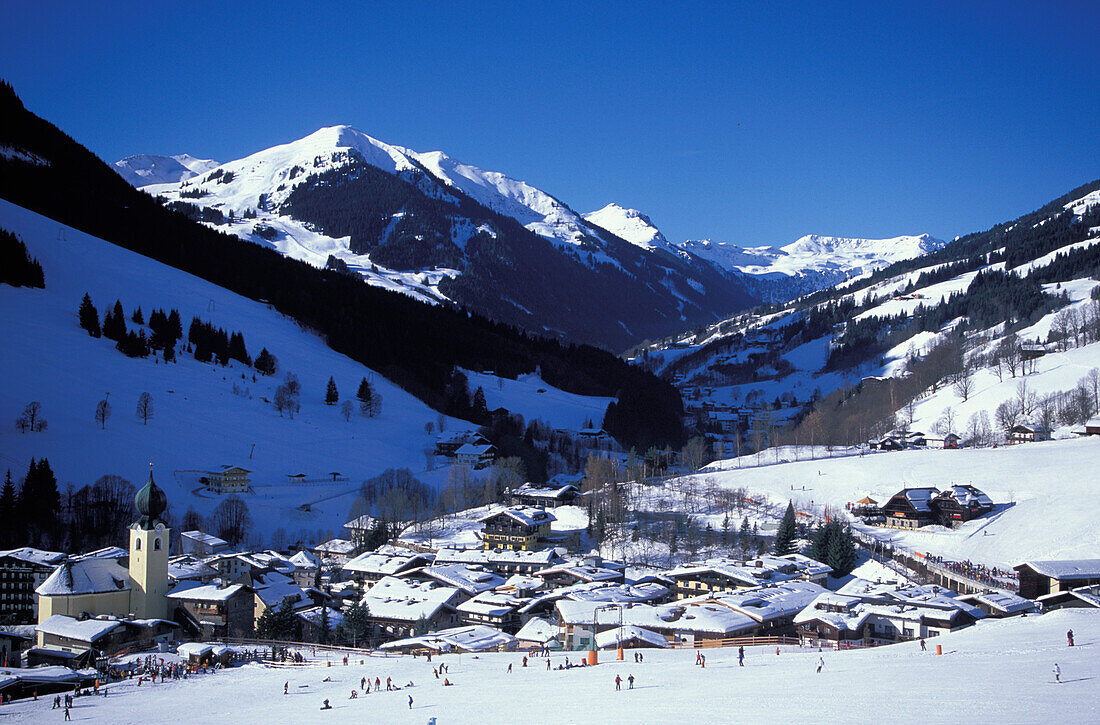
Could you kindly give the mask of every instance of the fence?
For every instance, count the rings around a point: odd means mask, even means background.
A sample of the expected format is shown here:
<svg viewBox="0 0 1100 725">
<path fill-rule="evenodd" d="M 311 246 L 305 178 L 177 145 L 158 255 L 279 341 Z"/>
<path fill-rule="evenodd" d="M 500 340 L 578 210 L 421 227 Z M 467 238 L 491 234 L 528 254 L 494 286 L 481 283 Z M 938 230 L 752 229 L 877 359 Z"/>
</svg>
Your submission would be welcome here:
<svg viewBox="0 0 1100 725">
<path fill-rule="evenodd" d="M 777 636 L 749 636 L 712 640 L 701 640 L 693 642 L 678 642 L 670 643 L 669 648 L 674 649 L 702 649 L 747 646 L 795 646 L 800 645 L 800 641 L 797 637 Z"/>
</svg>

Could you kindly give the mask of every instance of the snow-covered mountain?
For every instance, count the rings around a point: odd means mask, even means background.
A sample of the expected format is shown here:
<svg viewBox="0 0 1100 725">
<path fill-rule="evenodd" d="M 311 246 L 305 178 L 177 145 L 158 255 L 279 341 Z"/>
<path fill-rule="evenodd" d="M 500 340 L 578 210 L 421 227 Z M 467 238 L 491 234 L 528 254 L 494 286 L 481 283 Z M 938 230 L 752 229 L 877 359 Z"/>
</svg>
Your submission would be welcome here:
<svg viewBox="0 0 1100 725">
<path fill-rule="evenodd" d="M 114 167 L 123 178 L 136 187 L 146 186 L 151 184 L 176 183 L 200 175 L 217 167 L 219 162 L 208 159 L 199 159 L 187 154 L 180 154 L 172 156 L 164 156 L 140 154 L 127 157 L 114 163 Z"/>
<path fill-rule="evenodd" d="M 451 300 L 504 322 L 619 349 L 641 339 L 712 321 L 756 302 L 744 281 L 690 255 L 668 254 L 659 242 L 643 248 L 584 218 L 556 197 L 517 179 L 458 161 L 439 151 L 422 153 L 381 141 L 348 126 L 333 126 L 185 179 L 142 187 L 197 220 L 317 266 L 336 264 L 364 277 L 369 283 L 408 293 L 426 301 Z"/>
<path fill-rule="evenodd" d="M 676 249 L 646 215 L 635 209 L 625 208 L 613 202 L 601 209 L 584 215 L 587 221 L 604 229 L 635 245 L 647 250 L 662 249 L 676 253 Z"/>
</svg>

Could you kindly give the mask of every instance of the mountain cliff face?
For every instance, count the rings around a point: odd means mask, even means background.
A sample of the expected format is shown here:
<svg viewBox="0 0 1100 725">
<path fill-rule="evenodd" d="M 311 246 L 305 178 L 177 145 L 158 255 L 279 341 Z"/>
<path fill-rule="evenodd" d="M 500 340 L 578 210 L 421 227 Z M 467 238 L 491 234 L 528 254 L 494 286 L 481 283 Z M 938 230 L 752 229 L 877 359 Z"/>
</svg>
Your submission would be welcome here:
<svg viewBox="0 0 1100 725">
<path fill-rule="evenodd" d="M 145 190 L 195 219 L 318 266 L 330 264 L 360 275 L 373 284 L 397 290 L 427 301 L 452 301 L 511 325 L 618 350 L 638 341 L 717 319 L 758 302 L 743 280 L 699 259 L 659 247 L 644 249 L 585 219 L 556 198 L 521 181 L 459 162 L 440 152 L 419 153 L 380 141 L 347 126 L 334 126 L 177 182 L 144 186 Z"/>
</svg>

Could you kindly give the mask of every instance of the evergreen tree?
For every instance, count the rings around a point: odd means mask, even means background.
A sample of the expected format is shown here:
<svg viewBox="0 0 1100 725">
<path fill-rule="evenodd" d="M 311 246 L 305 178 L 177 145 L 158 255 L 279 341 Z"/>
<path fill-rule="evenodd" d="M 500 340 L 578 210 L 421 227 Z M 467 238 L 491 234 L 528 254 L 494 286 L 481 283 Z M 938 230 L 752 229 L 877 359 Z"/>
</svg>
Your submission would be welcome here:
<svg viewBox="0 0 1100 725">
<path fill-rule="evenodd" d="M 80 305 L 78 313 L 79 326 L 87 331 L 93 337 L 97 338 L 101 336 L 101 330 L 98 313 L 89 295 L 85 293 Z"/>
<path fill-rule="evenodd" d="M 828 545 L 827 557 L 825 562 L 834 570 L 834 576 L 838 577 L 847 576 L 855 567 L 857 558 L 855 548 L 855 543 L 850 528 L 841 526 L 838 522 L 833 522 L 829 525 L 835 527 Z"/>
<path fill-rule="evenodd" d="M 238 361 L 246 365 L 251 365 L 251 359 L 248 353 L 243 339 L 243 335 L 239 332 L 234 332 L 231 336 L 229 342 L 228 354 L 230 358 Z"/>
<path fill-rule="evenodd" d="M 255 360 L 254 366 L 257 371 L 264 375 L 274 375 L 277 370 L 277 359 L 264 347 Z"/>
<path fill-rule="evenodd" d="M 182 338 L 182 324 L 178 310 L 172 309 L 168 315 L 167 326 L 167 333 L 173 345 Z"/>
<path fill-rule="evenodd" d="M 145 325 L 143 314 L 140 306 L 138 306 L 133 313 L 131 318 L 132 322 L 139 325 Z"/>
<path fill-rule="evenodd" d="M 11 477 L 11 472 L 8 468 L 3 486 L 0 490 L 0 521 L 8 522 L 0 530 L 0 548 L 7 548 L 16 544 L 18 539 L 22 538 L 21 530 L 23 526 L 23 522 L 17 511 L 18 502 L 14 483 Z"/>
<path fill-rule="evenodd" d="M 175 349 L 173 345 L 170 345 L 164 348 L 163 355 L 165 362 L 174 362 L 176 358 L 175 353 Z"/>
<path fill-rule="evenodd" d="M 364 376 L 361 380 L 356 396 L 357 399 L 365 403 L 369 403 L 373 393 L 370 384 Z"/>
<path fill-rule="evenodd" d="M 336 384 L 333 377 L 330 376 L 330 378 L 327 384 L 326 392 L 324 401 L 328 405 L 334 405 L 339 401 L 339 396 Z"/>
<path fill-rule="evenodd" d="M 256 625 L 256 638 L 276 641 L 288 641 L 296 639 L 297 619 L 293 611 L 290 599 L 284 598 L 277 608 L 269 606 L 257 620 Z"/>
<path fill-rule="evenodd" d="M 789 502 L 787 509 L 782 519 L 778 528 L 774 545 L 774 553 L 777 555 L 784 555 L 794 553 L 796 549 L 794 542 L 797 532 L 793 502 Z"/>
<path fill-rule="evenodd" d="M 108 338 L 117 342 L 123 339 L 127 334 L 126 322 L 121 302 L 117 300 L 113 308 L 107 314 L 104 319 L 102 330 L 103 336 Z"/>
<path fill-rule="evenodd" d="M 747 516 L 745 516 L 740 526 L 738 537 L 738 543 L 742 549 L 747 548 L 750 543 L 751 535 L 749 520 Z"/>
<path fill-rule="evenodd" d="M 329 614 L 326 601 L 325 603 L 323 600 L 320 615 L 320 622 L 319 643 L 326 644 L 330 641 L 330 625 Z"/>
<path fill-rule="evenodd" d="M 473 397 L 471 415 L 472 420 L 477 423 L 487 423 L 489 417 L 485 395 L 483 389 L 479 386 L 476 390 Z"/>
<path fill-rule="evenodd" d="M 344 610 L 342 620 L 337 629 L 337 637 L 343 645 L 361 646 L 367 643 L 371 628 L 369 609 L 362 602 L 357 602 Z"/>
</svg>

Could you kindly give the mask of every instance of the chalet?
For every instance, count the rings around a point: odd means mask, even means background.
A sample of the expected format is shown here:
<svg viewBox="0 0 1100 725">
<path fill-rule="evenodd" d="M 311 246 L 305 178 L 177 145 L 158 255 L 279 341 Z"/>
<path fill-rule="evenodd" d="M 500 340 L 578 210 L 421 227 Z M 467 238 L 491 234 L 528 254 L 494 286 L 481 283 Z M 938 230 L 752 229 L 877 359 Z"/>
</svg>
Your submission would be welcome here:
<svg viewBox="0 0 1100 725">
<path fill-rule="evenodd" d="M 560 648 L 561 644 L 558 640 L 558 627 L 546 619 L 539 617 L 531 617 L 520 629 L 515 636 L 519 640 L 517 649 L 530 650 L 541 650 L 545 648 Z"/>
<path fill-rule="evenodd" d="M 1036 602 L 1027 599 L 1007 592 L 985 592 L 976 594 L 958 596 L 958 600 L 979 608 L 987 617 L 1003 618 L 1036 612 L 1039 608 Z"/>
<path fill-rule="evenodd" d="M 464 549 L 442 548 L 436 552 L 435 563 L 439 564 L 452 563 L 468 563 L 481 564 L 487 568 L 502 574 L 531 574 L 563 560 L 552 548 L 537 550 L 505 549 Z"/>
<path fill-rule="evenodd" d="M 747 561 L 742 561 L 726 558 L 714 558 L 702 562 L 685 564 L 666 572 L 675 583 L 677 599 L 682 599 L 717 593 L 729 593 L 741 588 L 756 587 L 764 583 L 784 581 L 799 578 L 798 567 L 792 562 L 774 563 L 769 561 L 766 565 L 763 558 Z"/>
<path fill-rule="evenodd" d="M 542 578 L 551 589 L 582 583 L 602 582 L 625 583 L 625 570 L 621 568 L 606 568 L 602 566 L 588 565 L 578 562 L 567 562 L 535 572 L 536 576 Z"/>
<path fill-rule="evenodd" d="M 556 520 L 555 516 L 543 509 L 534 507 L 512 507 L 489 514 L 479 520 L 483 525 L 483 540 L 485 549 L 534 550 L 538 544 L 547 540 L 550 535 L 551 523 Z"/>
<path fill-rule="evenodd" d="M 927 447 L 933 449 L 957 449 L 961 447 L 961 439 L 957 434 L 951 433 L 947 433 L 940 437 L 926 437 L 926 443 Z"/>
<path fill-rule="evenodd" d="M 1036 599 L 1036 604 L 1041 607 L 1044 612 L 1067 608 L 1095 608 L 1100 609 L 1100 585 L 1092 585 L 1090 586 L 1082 586 L 1041 596 Z"/>
<path fill-rule="evenodd" d="M 935 495 L 931 501 L 931 506 L 935 512 L 938 520 L 942 525 L 955 528 L 965 522 L 984 515 L 993 510 L 994 505 L 991 499 L 983 492 L 971 485 L 953 485 Z"/>
<path fill-rule="evenodd" d="M 466 444 L 479 445 L 484 445 L 489 443 L 488 439 L 476 432 L 472 431 L 458 431 L 439 436 L 436 441 L 435 454 L 453 458 L 456 454 L 459 448 Z"/>
<path fill-rule="evenodd" d="M 370 515 L 363 514 L 345 523 L 343 527 L 348 533 L 348 539 L 351 540 L 356 547 L 356 551 L 360 551 L 366 547 L 366 542 L 372 537 L 381 522 Z"/>
<path fill-rule="evenodd" d="M 877 439 L 873 439 L 868 442 L 868 446 L 871 450 L 894 451 L 904 450 L 906 446 L 903 438 L 896 437 L 892 435 L 887 435 Z"/>
<path fill-rule="evenodd" d="M 33 643 L 35 638 L 10 631 L 0 630 L 0 667 L 18 667 L 21 660 L 21 653 Z"/>
<path fill-rule="evenodd" d="M 722 433 L 736 433 L 740 424 L 740 418 L 737 414 L 732 412 L 712 410 L 708 414 L 708 422 L 718 427 Z"/>
<path fill-rule="evenodd" d="M 170 585 L 185 581 L 204 583 L 209 583 L 218 576 L 218 571 L 199 558 L 191 555 L 180 555 L 169 559 L 168 566 L 168 577 Z"/>
<path fill-rule="evenodd" d="M 1046 355 L 1048 350 L 1042 343 L 1022 343 L 1020 346 L 1020 355 L 1022 361 L 1028 361 L 1037 359 Z"/>
<path fill-rule="evenodd" d="M 352 557 L 356 547 L 354 542 L 345 539 L 335 538 L 317 545 L 312 548 L 312 553 L 323 560 L 331 560 L 337 564 L 343 564 L 349 561 Z"/>
<path fill-rule="evenodd" d="M 821 585 L 809 581 L 794 580 L 772 585 L 743 589 L 733 592 L 689 601 L 707 601 L 715 603 L 750 617 L 758 623 L 758 628 L 752 633 L 756 636 L 786 636 L 795 634 L 793 619 L 817 597 L 826 591 Z"/>
<path fill-rule="evenodd" d="M 424 581 L 435 581 L 445 586 L 457 588 L 468 598 L 486 591 L 490 591 L 505 584 L 505 578 L 479 565 L 463 564 L 438 564 L 413 570 L 403 574 L 402 578 Z"/>
<path fill-rule="evenodd" d="M 214 471 L 208 471 L 200 478 L 200 482 L 204 484 L 209 492 L 220 494 L 241 493 L 251 492 L 249 476 L 251 470 L 238 466 L 224 465 Z"/>
<path fill-rule="evenodd" d="M 201 557 L 205 557 L 229 550 L 228 542 L 220 538 L 197 530 L 181 532 L 180 537 L 182 554 L 191 554 Z"/>
<path fill-rule="evenodd" d="M 570 484 L 550 487 L 540 487 L 530 483 L 525 483 L 511 492 L 511 503 L 516 506 L 533 506 L 547 508 L 556 508 L 560 506 L 574 504 L 581 494 L 575 485 Z"/>
<path fill-rule="evenodd" d="M 131 648 L 138 650 L 155 647 L 161 643 L 167 643 L 175 636 L 178 625 L 173 622 L 159 619 L 145 619 L 139 620 L 119 618 L 108 615 L 84 619 L 59 614 L 50 616 L 36 626 L 39 650 L 56 650 L 77 654 L 92 651 L 106 655 L 111 655 L 124 649 Z"/>
<path fill-rule="evenodd" d="M 385 639 L 413 636 L 418 625 L 434 629 L 452 627 L 457 621 L 455 606 L 462 596 L 460 589 L 440 585 L 436 582 L 422 582 L 399 579 L 395 577 L 386 577 L 373 585 L 364 596 L 362 602 L 369 612 L 369 620 Z"/>
<path fill-rule="evenodd" d="M 59 563 L 66 558 L 62 553 L 42 550 L 29 547 L 0 551 L 0 621 L 30 623 L 37 620 L 38 606 L 35 590 L 45 582 Z"/>
<path fill-rule="evenodd" d="M 469 466 L 475 469 L 480 469 L 488 467 L 492 465 L 497 455 L 497 449 L 492 444 L 464 444 L 455 452 L 455 462 L 460 465 L 464 465 Z"/>
<path fill-rule="evenodd" d="M 336 609 L 326 606 L 316 606 L 301 610 L 295 613 L 297 620 L 299 641 L 306 642 L 321 642 L 326 635 L 330 636 L 343 621 L 343 614 Z"/>
<path fill-rule="evenodd" d="M 527 600 L 509 594 L 493 591 L 485 591 L 456 606 L 457 616 L 461 622 L 472 625 L 477 624 L 492 626 L 509 633 L 515 634 L 523 624 L 518 610 Z"/>
<path fill-rule="evenodd" d="M 907 446 L 926 447 L 927 445 L 927 441 L 925 436 L 922 432 L 916 431 L 912 431 L 905 433 L 902 439 Z"/>
<path fill-rule="evenodd" d="M 1050 429 L 1038 424 L 1028 423 L 1021 423 L 1012 427 L 1008 432 L 1008 442 L 1011 444 L 1050 440 L 1051 436 Z"/>
<path fill-rule="evenodd" d="M 1046 595 L 1078 588 L 1100 584 L 1100 559 L 1081 559 L 1077 560 L 1058 560 L 1030 561 L 1014 567 L 1019 576 L 1019 595 L 1028 599 L 1035 600 Z"/>
<path fill-rule="evenodd" d="M 320 559 L 308 551 L 303 549 L 294 554 L 288 561 L 294 566 L 293 577 L 295 582 L 301 587 L 307 587 L 319 581 L 318 576 L 321 569 L 321 563 Z"/>
<path fill-rule="evenodd" d="M 252 637 L 254 624 L 254 592 L 251 587 L 236 583 L 228 584 L 220 581 L 206 585 L 195 582 L 181 583 L 167 595 L 170 610 L 174 609 L 173 619 L 181 625 L 183 633 L 191 637 L 209 640 L 230 637 Z"/>
<path fill-rule="evenodd" d="M 936 515 L 931 505 L 931 501 L 939 492 L 935 487 L 915 487 L 904 489 L 893 496 L 883 507 L 883 512 L 886 518 L 885 525 L 889 527 L 902 528 L 918 528 L 936 522 Z"/>
<path fill-rule="evenodd" d="M 1084 426 L 1084 430 L 1078 432 L 1078 435 L 1089 436 L 1100 435 L 1100 416 L 1095 416 L 1086 421 Z"/>
<path fill-rule="evenodd" d="M 882 510 L 879 506 L 878 502 L 868 496 L 853 503 L 848 506 L 849 511 L 855 516 L 860 517 L 877 517 L 882 515 Z"/>
<path fill-rule="evenodd" d="M 656 606 L 645 604 L 625 604 L 564 599 L 556 602 L 559 625 L 559 639 L 566 649 L 588 649 L 596 645 L 596 637 L 599 633 L 627 626 L 636 626 L 664 636 L 666 640 L 698 645 L 711 641 L 752 634 L 760 625 L 750 617 L 710 601 L 679 602 Z"/>
<path fill-rule="evenodd" d="M 421 554 L 408 549 L 386 545 L 374 551 L 362 554 L 344 564 L 341 571 L 363 588 L 388 576 L 401 576 L 408 571 L 429 565 L 434 561 L 430 554 Z"/>
<path fill-rule="evenodd" d="M 319 604 L 324 595 L 311 588 L 303 589 L 288 575 L 273 571 L 252 574 L 251 586 L 254 593 L 254 619 L 258 620 L 267 609 L 278 609 L 286 601 L 294 612 Z"/>
<path fill-rule="evenodd" d="M 665 635 L 634 625 L 626 625 L 596 633 L 594 639 L 596 647 L 600 649 L 627 648 L 631 649 L 650 648 L 667 648 L 670 644 L 669 640 Z"/>
</svg>

